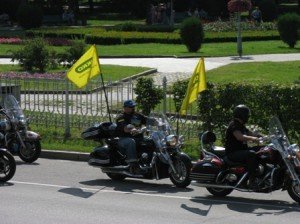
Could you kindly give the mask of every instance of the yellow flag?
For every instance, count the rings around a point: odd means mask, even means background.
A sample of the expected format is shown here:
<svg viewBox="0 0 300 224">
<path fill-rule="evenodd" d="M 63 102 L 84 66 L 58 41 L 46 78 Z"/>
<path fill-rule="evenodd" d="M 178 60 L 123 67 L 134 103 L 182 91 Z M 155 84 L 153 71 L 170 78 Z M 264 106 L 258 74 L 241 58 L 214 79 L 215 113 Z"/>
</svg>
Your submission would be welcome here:
<svg viewBox="0 0 300 224">
<path fill-rule="evenodd" d="M 191 78 L 190 79 L 185 97 L 181 106 L 180 113 L 182 115 L 186 114 L 188 106 L 197 99 L 198 95 L 198 93 L 207 89 L 206 80 L 205 67 L 204 60 L 205 59 L 201 58 L 198 63 Z"/>
<path fill-rule="evenodd" d="M 76 61 L 67 73 L 67 78 L 71 81 L 79 88 L 86 86 L 90 79 L 100 74 L 100 66 L 96 47 L 94 45 L 90 47 L 90 48 L 86 53 L 82 55 L 78 61 Z"/>
</svg>

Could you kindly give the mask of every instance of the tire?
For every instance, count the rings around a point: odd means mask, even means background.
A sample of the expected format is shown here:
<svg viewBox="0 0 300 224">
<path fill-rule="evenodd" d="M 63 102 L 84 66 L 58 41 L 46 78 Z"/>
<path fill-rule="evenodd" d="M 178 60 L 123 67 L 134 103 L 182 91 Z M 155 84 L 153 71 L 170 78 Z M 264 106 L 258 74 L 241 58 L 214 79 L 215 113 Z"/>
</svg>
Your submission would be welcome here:
<svg viewBox="0 0 300 224">
<path fill-rule="evenodd" d="M 41 153 L 41 145 L 40 141 L 36 141 L 28 142 L 29 141 L 23 143 L 27 146 L 26 147 L 25 149 L 21 146 L 20 145 L 19 152 L 19 156 L 24 162 L 31 163 L 37 160 L 39 157 Z"/>
<path fill-rule="evenodd" d="M 14 176 L 16 169 L 16 163 L 14 158 L 12 154 L 7 151 L 2 151 L 1 149 L 0 154 L 0 182 L 5 182 L 9 180 Z"/>
<path fill-rule="evenodd" d="M 112 173 L 106 173 L 108 177 L 115 181 L 122 181 L 127 177 L 125 175 Z"/>
<path fill-rule="evenodd" d="M 173 160 L 173 162 L 174 166 L 178 173 L 178 175 L 176 174 L 172 171 L 170 174 L 170 179 L 171 181 L 176 187 L 183 188 L 187 187 L 191 182 L 190 176 L 190 172 L 192 165 L 191 160 L 188 156 L 184 154 L 180 154 L 179 157 L 175 157 Z"/>
<path fill-rule="evenodd" d="M 300 203 L 300 185 L 295 185 L 294 187 L 291 180 L 290 182 L 287 189 L 289 196 L 295 201 L 299 203 Z"/>
<path fill-rule="evenodd" d="M 224 197 L 230 194 L 233 190 L 234 189 L 230 189 L 216 188 L 205 188 L 209 191 L 208 192 L 215 196 L 222 197 Z"/>
</svg>

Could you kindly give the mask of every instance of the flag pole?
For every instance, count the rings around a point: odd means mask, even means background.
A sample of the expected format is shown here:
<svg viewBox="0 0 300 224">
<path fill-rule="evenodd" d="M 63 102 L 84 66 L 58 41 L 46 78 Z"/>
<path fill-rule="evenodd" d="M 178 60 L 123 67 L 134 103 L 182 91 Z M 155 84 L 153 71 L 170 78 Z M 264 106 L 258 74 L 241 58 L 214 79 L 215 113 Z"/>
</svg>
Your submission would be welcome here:
<svg viewBox="0 0 300 224">
<path fill-rule="evenodd" d="M 109 117 L 109 121 L 112 122 L 110 111 L 108 101 L 108 97 L 107 96 L 105 87 L 103 77 L 102 72 L 100 73 L 103 89 L 104 93 L 106 102 L 107 110 Z"/>
</svg>

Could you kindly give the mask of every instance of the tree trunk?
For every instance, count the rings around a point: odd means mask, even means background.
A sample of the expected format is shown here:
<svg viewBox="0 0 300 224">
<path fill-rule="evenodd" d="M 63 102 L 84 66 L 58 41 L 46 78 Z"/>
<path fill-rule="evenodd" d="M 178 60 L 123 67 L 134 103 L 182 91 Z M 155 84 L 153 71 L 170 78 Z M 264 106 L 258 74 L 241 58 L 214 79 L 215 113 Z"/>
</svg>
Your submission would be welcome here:
<svg viewBox="0 0 300 224">
<path fill-rule="evenodd" d="M 240 58 L 241 56 L 242 58 L 242 43 L 241 28 L 241 12 L 237 12 L 237 52 Z"/>
</svg>

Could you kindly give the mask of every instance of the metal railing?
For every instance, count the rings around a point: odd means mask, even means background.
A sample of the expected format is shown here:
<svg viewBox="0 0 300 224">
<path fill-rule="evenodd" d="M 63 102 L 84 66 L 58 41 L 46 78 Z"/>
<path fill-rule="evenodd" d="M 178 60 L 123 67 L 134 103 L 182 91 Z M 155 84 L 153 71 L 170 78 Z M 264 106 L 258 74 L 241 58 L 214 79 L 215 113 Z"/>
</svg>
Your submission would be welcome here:
<svg viewBox="0 0 300 224">
<path fill-rule="evenodd" d="M 8 77 L 2 76 L 0 83 L 0 100 L 7 94 L 13 94 L 19 101 L 21 106 L 25 112 L 25 114 L 31 118 L 31 123 L 44 126 L 64 127 L 67 133 L 71 127 L 84 128 L 89 126 L 94 123 L 109 120 L 107 110 L 107 106 L 103 89 L 101 82 L 96 80 L 88 84 L 86 88 L 79 90 L 67 80 L 55 79 L 30 79 L 22 78 L 12 79 Z M 125 99 L 135 99 L 134 89 L 136 82 L 132 79 L 127 82 L 114 83 L 108 82 L 105 85 L 105 91 L 107 95 L 109 108 L 111 112 L 111 116 L 113 120 L 122 110 L 122 104 Z M 176 128 L 177 123 L 176 116 L 174 109 L 173 100 L 167 100 L 173 97 L 167 94 L 167 81 L 164 77 L 163 85 L 158 87 L 163 89 L 166 96 L 161 104 L 157 106 L 153 112 L 158 113 L 164 113 L 173 118 L 172 120 Z M 188 138 L 192 136 L 196 136 L 198 131 L 199 123 L 197 116 L 180 117 L 178 124 L 180 128 L 180 134 L 184 134 Z M 189 111 L 189 114 L 198 114 L 194 111 Z"/>
</svg>

